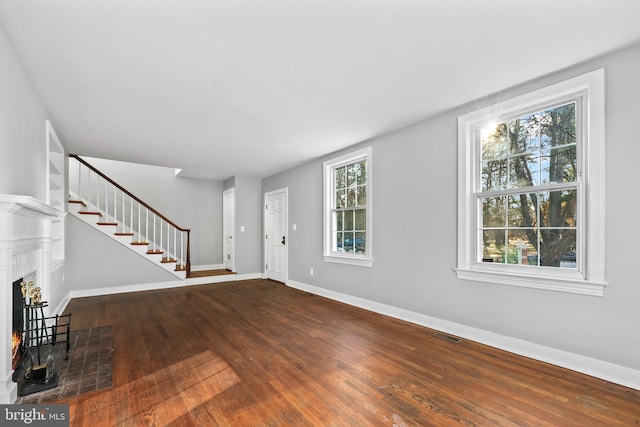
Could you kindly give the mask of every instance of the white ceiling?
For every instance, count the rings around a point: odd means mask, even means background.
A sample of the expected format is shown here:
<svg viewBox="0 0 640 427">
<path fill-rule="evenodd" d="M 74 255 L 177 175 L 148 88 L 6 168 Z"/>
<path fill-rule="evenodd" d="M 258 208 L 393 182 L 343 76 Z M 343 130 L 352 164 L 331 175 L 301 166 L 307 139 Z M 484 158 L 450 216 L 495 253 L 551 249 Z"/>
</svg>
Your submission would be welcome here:
<svg viewBox="0 0 640 427">
<path fill-rule="evenodd" d="M 53 124 L 69 153 L 180 168 L 185 176 L 222 179 L 238 174 L 269 175 L 335 150 L 415 122 L 455 106 L 640 40 L 640 0 L 623 0 L 267 0 L 0 0 L 0 19 L 51 115 Z"/>
</svg>

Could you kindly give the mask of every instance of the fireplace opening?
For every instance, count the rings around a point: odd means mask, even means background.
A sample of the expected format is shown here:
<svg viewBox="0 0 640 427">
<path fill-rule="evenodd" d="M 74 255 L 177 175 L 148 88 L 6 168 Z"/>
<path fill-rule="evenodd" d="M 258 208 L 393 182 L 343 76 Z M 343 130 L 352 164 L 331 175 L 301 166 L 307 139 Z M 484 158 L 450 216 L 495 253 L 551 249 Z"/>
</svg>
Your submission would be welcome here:
<svg viewBox="0 0 640 427">
<path fill-rule="evenodd" d="M 15 371 L 18 367 L 22 358 L 23 342 L 23 327 L 24 319 L 22 287 L 23 280 L 22 278 L 12 283 L 12 350 L 11 348 L 12 356 L 12 370 Z"/>
</svg>

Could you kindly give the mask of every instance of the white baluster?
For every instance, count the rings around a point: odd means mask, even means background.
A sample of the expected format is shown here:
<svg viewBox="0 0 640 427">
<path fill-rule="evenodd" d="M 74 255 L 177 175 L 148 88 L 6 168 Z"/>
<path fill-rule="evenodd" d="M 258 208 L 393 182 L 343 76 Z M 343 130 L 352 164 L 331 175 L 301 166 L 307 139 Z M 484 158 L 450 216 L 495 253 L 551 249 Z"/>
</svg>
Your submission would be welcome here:
<svg viewBox="0 0 640 427">
<path fill-rule="evenodd" d="M 140 239 L 141 235 L 141 205 L 139 201 L 138 203 L 138 242 L 139 242 L 143 241 Z"/>
<path fill-rule="evenodd" d="M 153 251 L 156 252 L 156 215 L 154 212 L 153 219 Z"/>
<path fill-rule="evenodd" d="M 100 181 L 100 177 L 101 176 L 97 175 L 96 188 L 96 203 L 97 211 L 101 210 L 100 209 L 100 187 L 99 189 Z"/>
<path fill-rule="evenodd" d="M 105 216 L 105 221 L 107 221 L 108 215 L 108 187 L 106 179 L 104 183 L 105 185 L 105 210 L 104 208 Z"/>
<path fill-rule="evenodd" d="M 81 184 L 82 180 L 81 179 L 81 166 L 80 162 L 76 160 L 76 161 L 78 164 L 78 184 L 77 191 L 78 199 L 80 200 L 82 199 Z"/>
<path fill-rule="evenodd" d="M 146 208 L 146 213 L 145 236 L 145 241 L 149 242 L 148 235 L 148 228 L 149 214 L 149 210 L 150 209 Z"/>
<path fill-rule="evenodd" d="M 125 215 L 125 194 L 123 190 L 122 195 L 122 228 L 121 232 L 124 233 L 125 231 L 126 220 Z"/>
<path fill-rule="evenodd" d="M 133 233 L 134 231 L 133 212 L 133 200 L 130 196 L 129 198 L 130 202 L 130 232 Z M 133 241 L 133 237 L 132 235 L 132 239 Z"/>
</svg>

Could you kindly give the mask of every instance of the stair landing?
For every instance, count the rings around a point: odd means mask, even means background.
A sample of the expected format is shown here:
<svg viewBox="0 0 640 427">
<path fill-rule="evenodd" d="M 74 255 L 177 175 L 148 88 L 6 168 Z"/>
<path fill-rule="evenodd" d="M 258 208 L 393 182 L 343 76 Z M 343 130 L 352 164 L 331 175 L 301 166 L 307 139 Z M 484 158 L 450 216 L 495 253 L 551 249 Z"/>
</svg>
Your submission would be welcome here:
<svg viewBox="0 0 640 427">
<path fill-rule="evenodd" d="M 214 276 L 229 275 L 233 275 L 237 273 L 235 273 L 225 269 L 215 269 L 211 270 L 191 271 L 191 273 L 190 277 L 192 278 L 209 277 Z"/>
</svg>

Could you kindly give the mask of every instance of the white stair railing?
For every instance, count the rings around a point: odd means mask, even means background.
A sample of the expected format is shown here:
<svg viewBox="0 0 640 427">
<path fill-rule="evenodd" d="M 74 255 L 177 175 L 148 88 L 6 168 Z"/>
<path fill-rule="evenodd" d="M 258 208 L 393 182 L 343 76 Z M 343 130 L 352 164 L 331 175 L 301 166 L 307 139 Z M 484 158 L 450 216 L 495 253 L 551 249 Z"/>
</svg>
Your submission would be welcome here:
<svg viewBox="0 0 640 427">
<path fill-rule="evenodd" d="M 77 155 L 70 155 L 69 166 L 70 176 L 69 188 L 78 202 L 84 203 L 86 207 L 83 213 L 90 214 L 100 214 L 99 223 L 110 226 L 115 226 L 115 235 L 130 235 L 132 239 L 131 245 L 148 246 L 147 254 L 161 254 L 163 263 L 176 263 L 175 271 L 186 271 L 186 276 L 190 277 L 190 230 L 179 226 L 101 172 Z"/>
</svg>

